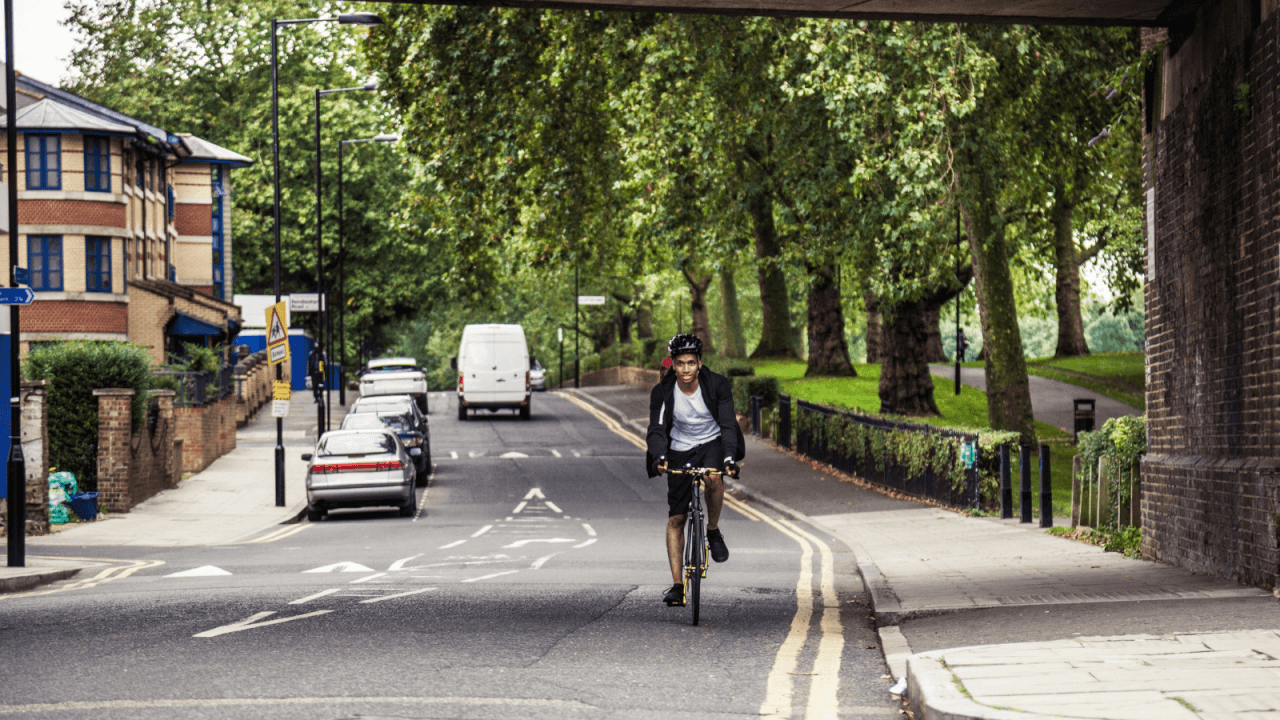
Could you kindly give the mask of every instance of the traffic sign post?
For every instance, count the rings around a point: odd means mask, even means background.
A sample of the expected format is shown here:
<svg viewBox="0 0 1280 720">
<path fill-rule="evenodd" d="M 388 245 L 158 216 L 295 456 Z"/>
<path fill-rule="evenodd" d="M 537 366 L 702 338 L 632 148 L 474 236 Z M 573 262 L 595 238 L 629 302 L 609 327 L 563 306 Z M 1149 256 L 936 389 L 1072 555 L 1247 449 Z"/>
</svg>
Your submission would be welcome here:
<svg viewBox="0 0 1280 720">
<path fill-rule="evenodd" d="M 267 308 L 265 312 L 267 329 L 267 344 L 269 365 L 274 365 L 287 361 L 289 357 L 288 330 L 286 315 L 285 302 L 281 301 Z"/>
</svg>

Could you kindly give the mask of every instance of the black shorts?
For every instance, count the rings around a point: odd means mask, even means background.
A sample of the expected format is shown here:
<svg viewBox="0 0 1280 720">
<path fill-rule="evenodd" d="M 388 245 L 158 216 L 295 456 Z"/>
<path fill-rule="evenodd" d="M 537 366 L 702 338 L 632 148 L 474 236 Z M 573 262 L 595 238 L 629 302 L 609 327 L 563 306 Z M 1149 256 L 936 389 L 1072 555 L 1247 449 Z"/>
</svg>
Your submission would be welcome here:
<svg viewBox="0 0 1280 720">
<path fill-rule="evenodd" d="M 668 469 L 681 469 L 687 464 L 695 468 L 709 467 L 722 469 L 725 457 L 722 447 L 721 441 L 718 437 L 713 440 L 685 451 L 669 451 L 667 455 Z M 668 474 L 668 494 L 669 516 L 687 515 L 692 499 L 692 478 L 687 475 L 672 475 Z"/>
</svg>

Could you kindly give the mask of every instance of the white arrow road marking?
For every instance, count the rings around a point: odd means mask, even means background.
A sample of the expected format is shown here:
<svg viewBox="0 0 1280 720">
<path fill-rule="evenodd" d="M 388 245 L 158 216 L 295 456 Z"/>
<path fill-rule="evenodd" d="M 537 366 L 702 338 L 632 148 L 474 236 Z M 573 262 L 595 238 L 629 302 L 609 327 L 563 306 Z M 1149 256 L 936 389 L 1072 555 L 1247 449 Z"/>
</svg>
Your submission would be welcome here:
<svg viewBox="0 0 1280 720">
<path fill-rule="evenodd" d="M 164 577 L 192 577 L 215 576 L 228 576 L 233 574 L 215 566 L 209 565 L 203 566 L 184 571 L 173 573 Z"/>
<path fill-rule="evenodd" d="M 540 558 L 533 562 L 531 566 L 532 569 L 539 569 L 544 564 L 552 558 L 561 553 L 557 552 Z"/>
<path fill-rule="evenodd" d="M 518 572 L 520 570 L 511 570 L 509 571 L 505 571 L 479 577 L 461 580 L 461 582 L 475 582 L 481 580 L 489 579 Z"/>
<path fill-rule="evenodd" d="M 264 627 L 268 626 L 321 615 L 333 612 L 332 610 L 320 610 L 300 615 L 281 618 L 264 622 L 258 621 L 275 614 L 275 611 L 264 611 L 237 622 L 193 635 L 193 637 L 200 638 L 214 637 L 225 634 Z"/>
<path fill-rule="evenodd" d="M 339 592 L 339 589 L 328 589 L 300 599 L 292 601 L 289 604 L 293 605 L 304 604 L 312 600 L 318 599 L 325 596 Z"/>
<path fill-rule="evenodd" d="M 582 523 L 582 525 L 588 534 L 588 535 L 595 538 L 597 534 L 590 524 Z"/>
<path fill-rule="evenodd" d="M 480 536 L 492 529 L 493 525 L 486 525 L 472 535 L 471 537 L 475 538 Z"/>
<path fill-rule="evenodd" d="M 536 539 L 530 538 L 516 541 L 503 547 L 503 549 L 515 548 L 519 548 L 531 543 L 571 543 L 575 540 L 566 538 Z"/>
<path fill-rule="evenodd" d="M 550 451 L 553 455 L 553 456 L 557 458 L 561 458 L 562 457 L 561 453 L 558 450 L 552 449 Z"/>
<path fill-rule="evenodd" d="M 447 549 L 455 547 L 462 544 L 466 542 L 465 538 L 464 540 L 458 540 L 439 547 L 438 549 Z"/>
<path fill-rule="evenodd" d="M 527 459 L 529 456 L 523 453 L 513 451 L 509 451 L 499 456 L 500 459 Z"/>
<path fill-rule="evenodd" d="M 436 588 L 423 588 L 421 589 L 413 590 L 391 595 L 360 601 L 363 604 L 378 602 L 385 600 L 417 594 L 438 589 Z"/>
<path fill-rule="evenodd" d="M 351 573 L 358 572 L 368 573 L 374 570 L 358 563 L 350 562 L 340 562 L 333 564 L 305 571 L 303 573 L 324 573 L 347 572 Z"/>
<path fill-rule="evenodd" d="M 413 556 L 399 560 L 394 563 L 388 568 L 388 572 L 392 572 L 401 570 L 406 562 L 410 561 L 422 556 L 422 552 Z"/>
<path fill-rule="evenodd" d="M 542 491 L 538 488 L 533 488 L 528 491 L 528 493 L 524 496 L 523 500 L 540 499 L 544 499 L 545 501 L 545 496 Z"/>
<path fill-rule="evenodd" d="M 596 542 L 597 542 L 598 538 L 592 538 L 573 546 L 573 550 L 574 549 L 584 548 Z"/>
<path fill-rule="evenodd" d="M 384 572 L 374 574 L 351 581 L 350 585 L 351 584 L 357 584 L 367 582 L 386 575 L 388 574 Z"/>
<path fill-rule="evenodd" d="M 558 513 L 563 514 L 563 511 L 556 505 L 552 502 L 546 499 L 545 505 L 554 512 Z"/>
<path fill-rule="evenodd" d="M 515 508 L 513 511 L 513 514 L 517 514 L 521 512 L 527 505 L 527 501 L 522 500 Z"/>
</svg>

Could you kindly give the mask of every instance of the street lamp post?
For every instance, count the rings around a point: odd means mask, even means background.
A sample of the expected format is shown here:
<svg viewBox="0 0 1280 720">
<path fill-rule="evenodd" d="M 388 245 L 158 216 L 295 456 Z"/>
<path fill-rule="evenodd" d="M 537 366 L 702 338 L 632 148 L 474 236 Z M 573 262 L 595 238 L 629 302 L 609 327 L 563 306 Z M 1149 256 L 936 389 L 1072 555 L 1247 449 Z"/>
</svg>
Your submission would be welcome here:
<svg viewBox="0 0 1280 720">
<path fill-rule="evenodd" d="M 282 20 L 273 18 L 271 28 L 272 131 L 273 139 L 273 232 L 274 244 L 273 265 L 275 301 L 279 304 L 281 297 L 280 196 L 279 139 L 278 114 L 278 30 L 280 26 L 287 25 L 326 22 L 337 22 L 341 24 L 371 25 L 382 25 L 382 19 L 374 13 L 361 12 L 343 14 L 336 17 Z M 276 418 L 275 470 L 275 505 L 282 508 L 285 504 L 285 483 L 283 433 L 283 418 Z M 283 381 L 283 366 L 277 363 L 275 381 Z"/>
<path fill-rule="evenodd" d="M 343 148 L 348 145 L 369 142 L 396 142 L 401 138 L 397 134 L 380 134 L 372 138 L 345 140 L 340 141 L 338 145 L 338 221 L 339 243 L 338 251 L 339 259 L 339 337 L 338 341 L 340 357 L 339 368 L 340 404 L 345 407 L 346 403 L 345 391 L 346 385 L 344 376 L 346 367 L 345 356 L 345 309 L 346 303 L 345 280 L 345 264 L 343 198 Z"/>
<path fill-rule="evenodd" d="M 9 287 L 18 287 L 15 275 L 18 259 L 18 204 L 16 82 L 14 42 L 13 0 L 4 0 L 4 25 L 6 64 L 6 117 L 8 196 L 8 233 Z M 20 437 L 20 404 L 11 401 L 10 453 L 7 462 L 7 503 L 8 509 L 7 566 L 12 567 L 25 567 L 26 489 L 25 466 Z M 9 307 L 10 338 L 9 357 L 10 395 L 15 401 L 20 395 L 20 374 L 19 358 L 20 336 L 19 306 L 15 304 Z"/>
<path fill-rule="evenodd" d="M 316 89 L 314 97 L 315 115 L 315 142 L 316 164 L 315 168 L 316 188 L 316 212 L 317 222 L 316 245 L 316 277 L 318 309 L 316 346 L 319 365 L 319 378 L 323 385 L 317 394 L 318 412 L 318 435 L 329 429 L 330 421 L 328 403 L 329 382 L 328 361 L 332 351 L 326 344 L 326 339 L 331 341 L 333 333 L 327 332 L 326 321 L 328 314 L 323 277 L 324 267 L 324 259 L 322 243 L 323 227 L 322 204 L 322 166 L 321 129 L 322 119 L 320 105 L 321 97 L 337 93 L 357 91 L 372 91 L 377 89 L 377 82 L 371 82 L 362 86 L 327 90 Z"/>
</svg>

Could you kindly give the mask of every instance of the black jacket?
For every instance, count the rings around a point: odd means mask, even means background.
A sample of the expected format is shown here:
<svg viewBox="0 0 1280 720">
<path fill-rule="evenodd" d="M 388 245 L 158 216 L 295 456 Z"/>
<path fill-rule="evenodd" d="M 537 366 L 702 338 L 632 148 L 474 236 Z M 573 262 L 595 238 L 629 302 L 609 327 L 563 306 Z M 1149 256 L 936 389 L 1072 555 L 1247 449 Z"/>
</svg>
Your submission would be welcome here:
<svg viewBox="0 0 1280 720">
<path fill-rule="evenodd" d="M 704 402 L 721 429 L 720 439 L 725 456 L 740 462 L 745 455 L 745 441 L 736 417 L 733 403 L 731 382 L 726 378 L 703 367 L 699 372 L 699 386 Z M 670 372 L 651 390 L 650 419 L 647 435 L 647 459 L 646 466 L 649 478 L 658 475 L 656 468 L 658 460 L 668 454 L 671 430 L 674 422 L 672 410 L 676 388 L 676 373 Z"/>
</svg>

